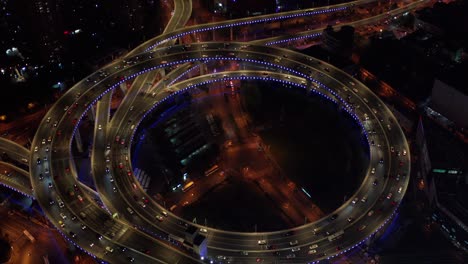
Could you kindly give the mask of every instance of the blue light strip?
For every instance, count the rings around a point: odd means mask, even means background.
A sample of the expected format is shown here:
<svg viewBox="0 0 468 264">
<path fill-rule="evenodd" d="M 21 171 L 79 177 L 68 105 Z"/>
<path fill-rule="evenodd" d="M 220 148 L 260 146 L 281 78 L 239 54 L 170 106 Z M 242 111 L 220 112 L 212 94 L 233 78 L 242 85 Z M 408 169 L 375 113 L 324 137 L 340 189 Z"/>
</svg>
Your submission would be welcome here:
<svg viewBox="0 0 468 264">
<path fill-rule="evenodd" d="M 144 51 L 147 51 L 151 50 L 159 45 L 169 41 L 189 34 L 208 31 L 211 30 L 224 29 L 222 28 L 234 27 L 253 24 L 273 21 L 293 18 L 305 16 L 323 14 L 333 12 L 340 11 L 348 9 L 348 7 L 340 7 L 338 8 L 333 8 L 322 10 L 316 11 L 312 11 L 296 14 L 287 15 L 283 16 L 278 16 L 267 18 L 248 21 L 239 22 L 225 25 L 214 26 L 203 28 L 187 31 L 180 33 L 157 42 L 157 43 L 150 46 Z"/>
</svg>

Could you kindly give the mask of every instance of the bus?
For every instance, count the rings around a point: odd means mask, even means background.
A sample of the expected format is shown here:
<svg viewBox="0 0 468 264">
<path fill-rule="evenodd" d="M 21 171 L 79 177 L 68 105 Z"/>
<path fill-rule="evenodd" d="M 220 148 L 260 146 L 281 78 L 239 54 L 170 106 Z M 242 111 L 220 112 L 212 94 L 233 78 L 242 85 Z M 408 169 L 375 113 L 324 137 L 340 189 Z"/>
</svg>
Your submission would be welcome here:
<svg viewBox="0 0 468 264">
<path fill-rule="evenodd" d="M 194 183 L 195 182 L 191 181 L 189 182 L 183 186 L 182 191 L 185 192 L 189 190 L 194 187 Z"/>
<path fill-rule="evenodd" d="M 219 166 L 217 165 L 215 165 L 209 169 L 205 171 L 205 176 L 208 176 L 214 173 L 215 172 L 219 169 Z"/>
<path fill-rule="evenodd" d="M 24 235 L 33 243 L 35 242 L 35 238 L 26 230 L 23 230 Z"/>
<path fill-rule="evenodd" d="M 169 235 L 169 239 L 175 241 L 176 241 L 182 244 L 184 243 L 184 239 L 180 237 L 170 234 Z"/>
<path fill-rule="evenodd" d="M 341 238 L 344 233 L 344 230 L 340 230 L 342 231 L 339 231 L 329 236 L 328 235 L 328 240 L 331 242 L 340 238 Z"/>
</svg>

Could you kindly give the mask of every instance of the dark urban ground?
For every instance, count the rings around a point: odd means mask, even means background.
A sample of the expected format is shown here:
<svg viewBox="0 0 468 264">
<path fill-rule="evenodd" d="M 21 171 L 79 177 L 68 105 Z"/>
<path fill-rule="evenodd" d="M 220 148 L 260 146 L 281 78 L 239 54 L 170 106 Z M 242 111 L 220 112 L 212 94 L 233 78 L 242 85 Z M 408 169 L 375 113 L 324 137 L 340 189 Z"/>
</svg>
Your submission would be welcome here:
<svg viewBox="0 0 468 264">
<path fill-rule="evenodd" d="M 317 96 L 305 98 L 304 94 L 288 91 L 284 88 L 276 88 L 258 83 L 242 84 L 241 100 L 250 118 L 249 128 L 257 134 L 267 146 L 285 178 L 295 183 L 299 192 L 304 188 L 311 195 L 311 199 L 326 215 L 342 204 L 344 198 L 349 197 L 358 187 L 362 179 L 362 173 L 368 161 L 365 144 L 361 138 L 359 128 L 347 114 L 338 111 L 333 104 Z M 224 229 L 244 231 L 268 231 L 292 227 L 280 217 L 279 205 L 254 182 L 240 179 L 234 175 L 230 175 L 220 184 L 209 190 L 195 202 L 182 208 L 182 216 L 191 221 L 196 218 L 198 223 Z M 161 145 L 156 142 L 149 144 L 146 138 L 132 157 L 139 157 L 135 166 L 144 170 L 151 178 L 152 185 L 160 185 L 172 175 L 161 173 L 165 166 L 169 167 L 172 162 L 162 155 Z M 195 101 L 185 113 L 196 116 L 205 114 L 196 111 Z M 214 157 L 205 159 L 206 163 L 198 166 L 207 169 Z M 213 104 L 214 98 L 210 97 L 206 101 Z M 198 173 L 203 175 L 203 170 Z"/>
<path fill-rule="evenodd" d="M 256 123 L 265 124 L 268 128 L 259 133 L 264 141 L 271 146 L 271 151 L 279 164 L 289 178 L 300 186 L 304 187 L 312 197 L 313 201 L 326 213 L 330 213 L 342 204 L 344 197 L 350 197 L 363 180 L 364 172 L 368 162 L 367 145 L 360 136 L 360 130 L 356 123 L 344 112 L 339 112 L 333 103 L 318 96 L 305 97 L 301 91 L 292 92 L 282 89 L 275 89 L 261 86 L 257 87 L 246 87 L 246 106 L 252 114 Z M 258 95 L 251 100 L 260 103 L 249 103 L 248 97 L 254 93 Z M 257 93 L 252 89 L 258 89 Z"/>
</svg>

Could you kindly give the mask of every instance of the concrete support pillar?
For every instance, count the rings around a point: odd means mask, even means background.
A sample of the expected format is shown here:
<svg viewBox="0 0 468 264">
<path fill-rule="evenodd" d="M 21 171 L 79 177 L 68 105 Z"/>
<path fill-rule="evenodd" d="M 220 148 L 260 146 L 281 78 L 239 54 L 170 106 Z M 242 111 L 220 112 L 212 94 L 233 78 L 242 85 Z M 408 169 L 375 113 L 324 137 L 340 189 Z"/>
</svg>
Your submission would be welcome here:
<svg viewBox="0 0 468 264">
<path fill-rule="evenodd" d="M 159 74 L 160 72 L 161 79 L 162 79 L 166 76 L 166 72 L 165 69 L 160 69 Z"/>
<path fill-rule="evenodd" d="M 122 83 L 119 85 L 119 86 L 123 93 L 126 94 L 127 91 L 126 82 Z"/>
<path fill-rule="evenodd" d="M 88 113 L 88 116 L 89 120 L 94 122 L 96 117 L 96 111 L 95 107 L 97 106 L 93 105 L 94 106 L 90 107 L 90 109 Z"/>
<path fill-rule="evenodd" d="M 206 71 L 205 67 L 207 66 L 203 63 L 201 62 L 197 62 L 200 64 L 199 69 L 200 71 L 200 75 L 204 75 Z"/>
<path fill-rule="evenodd" d="M 75 137 L 74 137 L 76 145 L 77 146 L 78 152 L 82 153 L 83 151 L 83 146 L 81 137 L 79 129 L 78 128 L 75 134 Z"/>
</svg>

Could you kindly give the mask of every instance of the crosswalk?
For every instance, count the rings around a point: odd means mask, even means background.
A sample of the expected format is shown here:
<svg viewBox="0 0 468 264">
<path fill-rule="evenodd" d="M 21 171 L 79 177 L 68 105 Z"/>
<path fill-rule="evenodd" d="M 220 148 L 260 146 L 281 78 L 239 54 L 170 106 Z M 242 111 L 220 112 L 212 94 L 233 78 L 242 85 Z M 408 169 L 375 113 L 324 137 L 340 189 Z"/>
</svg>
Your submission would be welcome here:
<svg viewBox="0 0 468 264">
<path fill-rule="evenodd" d="M 148 188 L 150 182 L 150 178 L 147 173 L 142 170 L 138 168 L 136 168 L 134 174 L 136 178 L 137 179 L 144 190 L 145 192 L 149 189 Z"/>
</svg>

